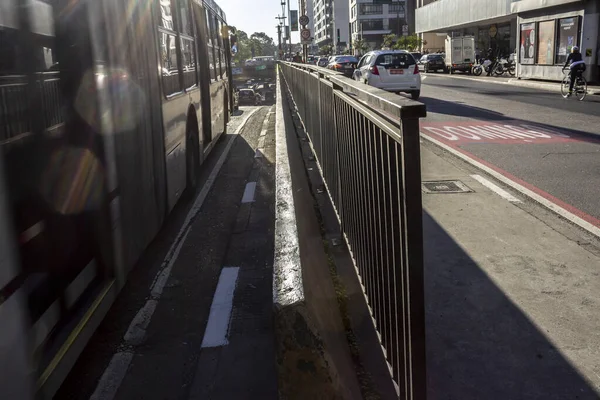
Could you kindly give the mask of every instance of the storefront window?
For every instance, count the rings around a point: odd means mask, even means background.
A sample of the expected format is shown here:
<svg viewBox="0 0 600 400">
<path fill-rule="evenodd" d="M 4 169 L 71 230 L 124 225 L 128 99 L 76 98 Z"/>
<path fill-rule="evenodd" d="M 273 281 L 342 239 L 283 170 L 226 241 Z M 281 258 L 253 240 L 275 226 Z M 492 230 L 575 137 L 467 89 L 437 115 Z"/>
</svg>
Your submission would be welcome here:
<svg viewBox="0 0 600 400">
<path fill-rule="evenodd" d="M 520 46 L 520 57 L 519 59 L 521 64 L 534 64 L 534 53 L 536 37 L 535 28 L 535 23 L 530 23 L 521 25 Z"/>
<path fill-rule="evenodd" d="M 549 65 L 553 64 L 554 57 L 555 39 L 555 21 L 554 20 L 550 21 L 543 21 L 538 24 L 538 31 L 537 54 L 538 64 L 545 65 Z"/>
<path fill-rule="evenodd" d="M 579 45 L 578 31 L 579 29 L 579 21 L 580 17 L 574 17 L 570 18 L 559 19 L 557 51 L 556 60 L 556 64 L 562 64 L 566 62 L 567 56 L 570 53 L 573 46 Z"/>
</svg>

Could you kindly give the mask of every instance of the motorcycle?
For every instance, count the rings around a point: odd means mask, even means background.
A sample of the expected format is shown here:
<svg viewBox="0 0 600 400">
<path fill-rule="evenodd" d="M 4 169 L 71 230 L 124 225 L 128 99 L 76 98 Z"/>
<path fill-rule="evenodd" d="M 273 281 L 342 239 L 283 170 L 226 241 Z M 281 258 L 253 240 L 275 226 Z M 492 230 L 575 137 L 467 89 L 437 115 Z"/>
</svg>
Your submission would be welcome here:
<svg viewBox="0 0 600 400">
<path fill-rule="evenodd" d="M 488 59 L 485 59 L 482 64 L 481 62 L 475 65 L 472 70 L 473 75 L 478 76 L 479 76 L 484 72 L 488 72 L 492 64 L 492 61 Z"/>
<path fill-rule="evenodd" d="M 500 76 L 507 72 L 512 76 L 514 76 L 516 71 L 516 66 L 514 60 L 511 55 L 508 59 L 504 58 L 502 58 L 498 61 L 494 67 L 493 74 L 497 76 Z"/>
</svg>

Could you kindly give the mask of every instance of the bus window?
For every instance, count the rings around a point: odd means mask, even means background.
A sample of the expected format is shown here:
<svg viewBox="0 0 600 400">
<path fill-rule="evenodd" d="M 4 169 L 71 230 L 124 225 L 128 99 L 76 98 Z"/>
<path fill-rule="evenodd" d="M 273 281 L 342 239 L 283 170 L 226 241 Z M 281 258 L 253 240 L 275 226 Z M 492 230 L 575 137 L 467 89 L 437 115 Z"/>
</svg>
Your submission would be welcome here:
<svg viewBox="0 0 600 400">
<path fill-rule="evenodd" d="M 191 14 L 189 8 L 189 4 L 187 0 L 178 0 L 178 3 L 180 11 L 180 21 L 181 21 L 179 25 L 180 27 L 179 31 L 183 34 L 188 36 L 193 37 L 193 32 L 191 20 Z"/>
<path fill-rule="evenodd" d="M 176 49 L 176 35 L 160 31 L 159 31 L 159 35 L 161 59 L 161 72 L 163 84 L 163 90 L 165 97 L 181 91 L 179 79 L 179 67 Z"/>
<path fill-rule="evenodd" d="M 171 0 L 160 0 L 160 9 L 161 13 L 160 26 L 166 29 L 170 30 L 174 30 L 174 24 L 173 20 L 171 4 Z"/>
<path fill-rule="evenodd" d="M 182 60 L 184 87 L 187 89 L 192 87 L 196 85 L 196 63 L 194 51 L 194 41 L 183 37 L 181 38 Z"/>
</svg>

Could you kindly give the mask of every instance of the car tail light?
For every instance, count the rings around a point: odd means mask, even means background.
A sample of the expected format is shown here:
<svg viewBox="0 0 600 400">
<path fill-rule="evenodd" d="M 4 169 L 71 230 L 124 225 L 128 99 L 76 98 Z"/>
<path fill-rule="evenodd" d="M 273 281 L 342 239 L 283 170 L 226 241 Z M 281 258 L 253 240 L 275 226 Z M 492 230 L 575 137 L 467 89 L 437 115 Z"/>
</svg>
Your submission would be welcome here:
<svg viewBox="0 0 600 400">
<path fill-rule="evenodd" d="M 413 74 L 419 74 L 419 70 L 418 65 L 415 65 L 414 69 Z"/>
<path fill-rule="evenodd" d="M 370 68 L 370 72 L 374 75 L 379 75 L 379 72 L 377 66 L 373 66 Z"/>
</svg>

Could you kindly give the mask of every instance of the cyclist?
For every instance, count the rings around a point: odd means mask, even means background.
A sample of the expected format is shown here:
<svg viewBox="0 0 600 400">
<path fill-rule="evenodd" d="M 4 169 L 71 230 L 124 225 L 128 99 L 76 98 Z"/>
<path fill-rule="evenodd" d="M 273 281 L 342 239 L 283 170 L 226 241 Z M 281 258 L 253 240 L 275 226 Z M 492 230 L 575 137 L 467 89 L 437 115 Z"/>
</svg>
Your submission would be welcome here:
<svg viewBox="0 0 600 400">
<path fill-rule="evenodd" d="M 563 67 L 563 71 L 570 64 L 570 74 L 569 97 L 572 93 L 576 77 L 582 73 L 586 70 L 586 65 L 580 52 L 578 46 L 573 46 L 572 51 L 569 55 Z"/>
</svg>

